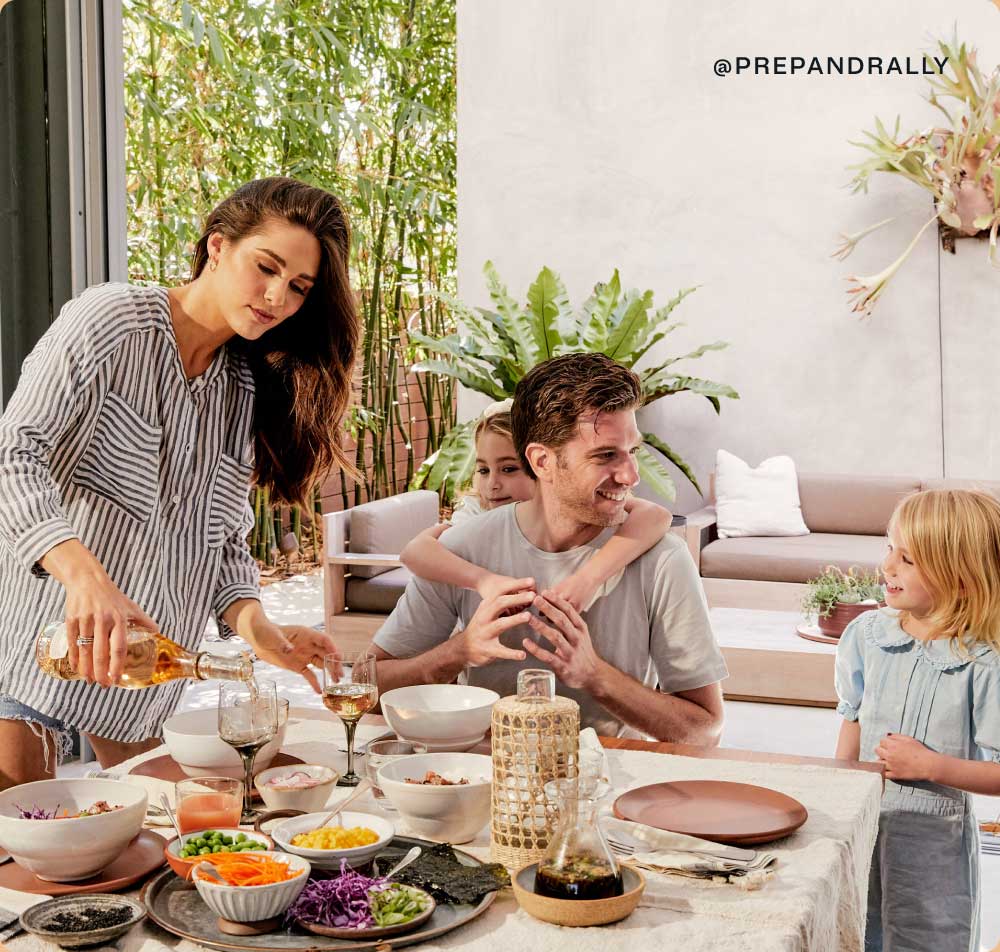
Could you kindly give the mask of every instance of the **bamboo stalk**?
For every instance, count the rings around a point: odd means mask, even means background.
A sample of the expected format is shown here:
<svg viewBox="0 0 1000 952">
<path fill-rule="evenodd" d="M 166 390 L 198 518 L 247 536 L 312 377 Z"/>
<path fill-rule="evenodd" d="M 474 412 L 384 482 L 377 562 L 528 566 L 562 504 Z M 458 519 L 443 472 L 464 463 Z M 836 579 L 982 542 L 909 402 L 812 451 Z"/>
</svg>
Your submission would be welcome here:
<svg viewBox="0 0 1000 952">
<path fill-rule="evenodd" d="M 313 511 L 311 523 L 311 537 L 314 561 L 319 564 L 322 564 L 320 549 L 319 529 L 323 516 L 321 491 L 318 484 L 314 487 L 313 500 Z"/>
</svg>

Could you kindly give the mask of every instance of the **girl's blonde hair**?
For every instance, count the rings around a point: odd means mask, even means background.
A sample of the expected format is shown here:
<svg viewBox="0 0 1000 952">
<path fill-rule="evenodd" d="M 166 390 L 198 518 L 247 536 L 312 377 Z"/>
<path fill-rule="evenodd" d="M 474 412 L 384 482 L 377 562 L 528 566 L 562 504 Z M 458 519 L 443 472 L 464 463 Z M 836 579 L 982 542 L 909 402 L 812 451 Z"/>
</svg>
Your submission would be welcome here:
<svg viewBox="0 0 1000 952">
<path fill-rule="evenodd" d="M 953 489 L 916 492 L 902 500 L 893 514 L 889 528 L 895 530 L 917 569 L 923 575 L 934 605 L 929 620 L 940 636 L 948 637 L 961 653 L 967 656 L 976 643 L 985 643 L 1000 652 L 1000 501 L 986 491 Z"/>
<path fill-rule="evenodd" d="M 482 434 L 486 432 L 493 432 L 506 437 L 513 443 L 511 415 L 509 411 L 500 411 L 484 417 L 478 422 L 474 432 L 474 444 L 477 444 Z"/>
</svg>

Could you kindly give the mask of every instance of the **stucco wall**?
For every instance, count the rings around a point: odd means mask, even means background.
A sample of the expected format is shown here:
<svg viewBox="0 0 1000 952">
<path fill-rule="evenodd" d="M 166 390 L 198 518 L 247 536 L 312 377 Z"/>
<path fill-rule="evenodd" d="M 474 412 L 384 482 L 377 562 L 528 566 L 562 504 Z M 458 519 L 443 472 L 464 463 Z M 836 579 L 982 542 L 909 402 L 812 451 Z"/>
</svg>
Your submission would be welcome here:
<svg viewBox="0 0 1000 952">
<path fill-rule="evenodd" d="M 979 46 L 982 64 L 1000 63 L 1000 11 L 987 0 L 819 3 L 650 0 L 458 0 L 459 290 L 466 302 L 488 303 L 480 267 L 490 258 L 519 297 L 544 263 L 561 273 L 576 304 L 617 266 L 626 285 L 653 288 L 661 305 L 681 286 L 701 285 L 676 313 L 689 324 L 658 347 L 656 355 L 682 354 L 701 343 L 724 338 L 732 347 L 677 368 L 729 383 L 742 394 L 716 417 L 707 401 L 680 394 L 645 410 L 640 423 L 658 432 L 706 477 L 720 445 L 751 461 L 788 452 L 803 470 L 995 477 L 1000 471 L 999 405 L 996 369 L 1000 352 L 1000 272 L 989 269 L 982 242 L 960 241 L 956 258 L 940 252 L 933 228 L 928 231 L 867 322 L 849 313 L 845 276 L 879 271 L 900 252 L 932 210 L 926 192 L 881 175 L 867 196 L 849 194 L 847 166 L 863 158 L 851 144 L 877 115 L 908 130 L 930 125 L 937 113 L 926 103 L 927 80 L 920 76 L 714 76 L 712 63 L 721 56 L 910 56 L 913 64 L 957 23 L 959 37 Z M 839 231 L 850 232 L 895 214 L 898 220 L 860 245 L 845 264 L 830 259 Z M 692 509 L 699 499 L 679 476 L 678 512 Z M 482 404 L 468 396 L 461 405 L 467 416 Z"/>
</svg>

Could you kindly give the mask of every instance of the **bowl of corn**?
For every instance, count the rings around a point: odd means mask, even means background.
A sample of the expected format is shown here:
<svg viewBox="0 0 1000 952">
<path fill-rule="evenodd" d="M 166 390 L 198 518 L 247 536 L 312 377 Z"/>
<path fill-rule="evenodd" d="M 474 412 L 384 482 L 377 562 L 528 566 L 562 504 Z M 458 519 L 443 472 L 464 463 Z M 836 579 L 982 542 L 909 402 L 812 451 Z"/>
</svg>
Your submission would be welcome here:
<svg viewBox="0 0 1000 952">
<path fill-rule="evenodd" d="M 312 866 L 322 869 L 340 870 L 341 859 L 353 868 L 365 866 L 390 842 L 395 834 L 393 822 L 377 815 L 348 811 L 339 814 L 339 821 L 317 829 L 317 824 L 325 817 L 324 813 L 304 814 L 283 820 L 269 830 L 269 834 L 282 851 L 308 859 Z"/>
</svg>

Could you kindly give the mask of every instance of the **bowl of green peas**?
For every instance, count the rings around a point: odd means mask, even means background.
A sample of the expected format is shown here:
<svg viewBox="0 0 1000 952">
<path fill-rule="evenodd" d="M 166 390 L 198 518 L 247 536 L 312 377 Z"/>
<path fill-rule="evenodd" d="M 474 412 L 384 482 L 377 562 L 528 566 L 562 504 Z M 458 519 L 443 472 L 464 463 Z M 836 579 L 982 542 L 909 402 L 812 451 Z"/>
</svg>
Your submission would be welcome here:
<svg viewBox="0 0 1000 952">
<path fill-rule="evenodd" d="M 183 834 L 180 838 L 175 837 L 167 842 L 164 849 L 165 858 L 170 867 L 177 875 L 186 880 L 190 880 L 193 867 L 205 855 L 222 852 L 267 851 L 273 849 L 273 840 L 267 835 L 256 832 L 248 832 L 234 828 L 217 828 L 201 830 Z"/>
</svg>

